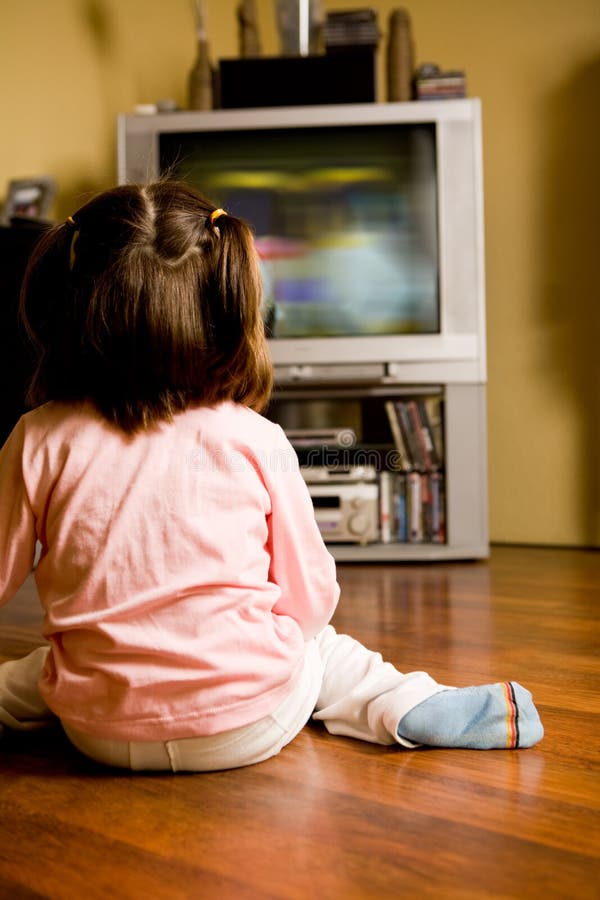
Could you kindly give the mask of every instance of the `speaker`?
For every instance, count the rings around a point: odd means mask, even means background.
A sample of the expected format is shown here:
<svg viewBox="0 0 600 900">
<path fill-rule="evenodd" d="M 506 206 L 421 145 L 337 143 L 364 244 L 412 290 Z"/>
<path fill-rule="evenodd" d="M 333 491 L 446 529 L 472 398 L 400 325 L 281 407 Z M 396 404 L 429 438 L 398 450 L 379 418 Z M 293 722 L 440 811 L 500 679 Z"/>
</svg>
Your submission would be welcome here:
<svg viewBox="0 0 600 900">
<path fill-rule="evenodd" d="M 325 54 L 302 57 L 263 57 L 219 60 L 219 106 L 224 109 L 331 104 L 376 102 L 375 48 L 370 47 L 358 47 Z"/>
</svg>

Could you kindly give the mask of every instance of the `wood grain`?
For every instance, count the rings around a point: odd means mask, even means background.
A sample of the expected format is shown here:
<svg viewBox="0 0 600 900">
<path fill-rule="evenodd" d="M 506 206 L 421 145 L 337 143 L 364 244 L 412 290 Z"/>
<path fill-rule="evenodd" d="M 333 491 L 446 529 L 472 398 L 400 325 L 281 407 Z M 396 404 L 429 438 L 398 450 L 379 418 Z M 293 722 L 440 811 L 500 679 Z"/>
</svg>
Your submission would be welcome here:
<svg viewBox="0 0 600 900">
<path fill-rule="evenodd" d="M 460 685 L 512 678 L 532 689 L 547 732 L 539 747 L 522 751 L 399 750 L 331 736 L 311 724 L 277 758 L 247 769 L 198 775 L 137 775 L 102 769 L 77 754 L 58 729 L 35 735 L 10 735 L 0 746 L 0 897 L 13 898 L 234 898 L 396 898 L 409 893 L 418 898 L 599 898 L 599 787 L 598 602 L 600 598 L 600 555 L 596 552 L 528 548 L 496 547 L 489 562 L 431 565 L 339 566 L 342 599 L 334 624 L 383 653 L 402 670 L 425 669 L 443 683 Z M 31 582 L 0 613 L 0 658 L 19 656 L 39 643 L 40 614 Z"/>
</svg>

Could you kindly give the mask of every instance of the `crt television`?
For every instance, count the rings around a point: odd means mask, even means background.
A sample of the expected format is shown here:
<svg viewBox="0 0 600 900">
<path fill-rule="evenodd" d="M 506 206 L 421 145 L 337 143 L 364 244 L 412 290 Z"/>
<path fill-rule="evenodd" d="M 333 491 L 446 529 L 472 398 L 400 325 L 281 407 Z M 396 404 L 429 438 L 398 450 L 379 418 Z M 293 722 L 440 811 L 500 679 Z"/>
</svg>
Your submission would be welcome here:
<svg viewBox="0 0 600 900">
<path fill-rule="evenodd" d="M 485 381 L 482 160 L 480 102 L 475 99 L 437 101 L 164 113 L 152 115 L 120 115 L 118 126 L 119 182 L 145 182 L 162 175 L 192 182 L 217 205 L 251 222 L 262 263 L 264 290 L 264 315 L 277 372 L 371 372 L 393 377 L 398 371 L 421 380 Z"/>
</svg>

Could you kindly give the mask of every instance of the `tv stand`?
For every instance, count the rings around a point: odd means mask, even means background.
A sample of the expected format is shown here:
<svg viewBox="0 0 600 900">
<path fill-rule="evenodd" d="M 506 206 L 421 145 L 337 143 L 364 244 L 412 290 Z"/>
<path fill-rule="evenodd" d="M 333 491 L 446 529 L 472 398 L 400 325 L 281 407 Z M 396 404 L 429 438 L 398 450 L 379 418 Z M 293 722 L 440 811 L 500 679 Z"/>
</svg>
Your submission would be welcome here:
<svg viewBox="0 0 600 900">
<path fill-rule="evenodd" d="M 167 176 L 188 180 L 219 205 L 251 221 L 264 265 L 264 315 L 277 388 L 268 414 L 295 439 L 322 532 L 337 559 L 370 561 L 466 559 L 488 556 L 485 396 L 486 370 L 485 301 L 481 103 L 476 97 L 430 101 L 338 104 L 177 112 L 152 116 L 126 115 L 119 117 L 119 182 L 126 183 Z M 436 459 L 413 446 L 416 461 L 407 462 L 397 446 L 402 427 L 416 427 L 424 403 L 436 420 Z"/>
<path fill-rule="evenodd" d="M 410 365 L 400 363 L 396 366 L 333 366 L 276 368 L 276 388 L 267 415 L 286 430 L 297 451 L 303 471 L 316 504 L 316 516 L 331 553 L 338 561 L 426 561 L 487 558 L 488 553 L 485 383 L 461 380 L 458 365 L 455 380 L 434 380 L 439 364 L 431 366 L 428 380 L 415 381 L 402 375 L 410 373 Z M 410 445 L 418 458 L 419 450 L 408 410 L 414 415 L 417 409 L 430 409 L 429 428 L 437 429 L 435 459 L 411 458 Z M 363 517 L 375 514 L 375 530 Z M 406 459 L 399 452 L 398 440 L 403 441 Z M 406 415 L 407 434 L 400 414 Z M 362 516 L 356 525 L 356 512 Z M 411 519 L 416 528 L 411 534 Z"/>
</svg>

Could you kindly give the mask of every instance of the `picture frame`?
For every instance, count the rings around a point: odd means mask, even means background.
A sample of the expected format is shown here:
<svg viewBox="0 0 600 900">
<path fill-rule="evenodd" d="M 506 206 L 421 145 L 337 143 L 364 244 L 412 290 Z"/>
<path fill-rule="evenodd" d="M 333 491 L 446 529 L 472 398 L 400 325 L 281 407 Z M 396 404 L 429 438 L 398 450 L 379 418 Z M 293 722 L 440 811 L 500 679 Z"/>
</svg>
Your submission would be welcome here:
<svg viewBox="0 0 600 900">
<path fill-rule="evenodd" d="M 2 211 L 1 222 L 8 225 L 13 218 L 38 219 L 46 219 L 56 193 L 56 182 L 51 176 L 41 176 L 37 178 L 25 179 L 14 179 L 9 181 L 7 198 Z"/>
</svg>

